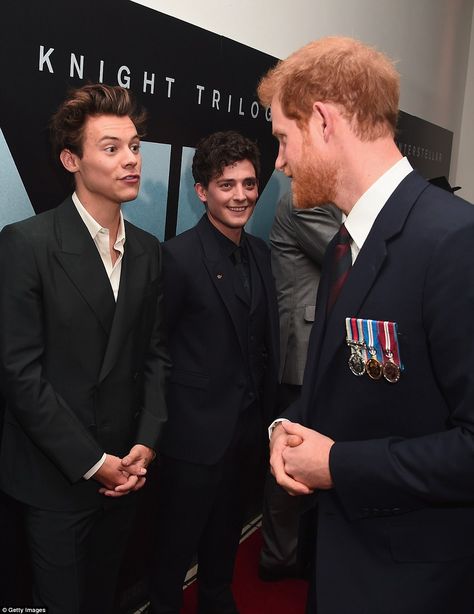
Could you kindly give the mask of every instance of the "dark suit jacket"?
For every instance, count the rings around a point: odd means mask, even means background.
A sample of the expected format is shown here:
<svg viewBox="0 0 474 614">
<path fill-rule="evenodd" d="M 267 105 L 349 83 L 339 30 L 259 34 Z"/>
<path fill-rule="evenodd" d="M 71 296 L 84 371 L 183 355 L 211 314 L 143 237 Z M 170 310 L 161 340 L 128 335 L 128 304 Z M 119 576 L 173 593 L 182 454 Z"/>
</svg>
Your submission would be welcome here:
<svg viewBox="0 0 474 614">
<path fill-rule="evenodd" d="M 4 228 L 0 236 L 0 347 L 2 382 L 6 399 L 3 439 L 0 454 L 0 485 L 13 497 L 28 504 L 49 509 L 74 509 L 91 506 L 103 500 L 95 480 L 85 481 L 82 477 L 105 452 L 123 457 L 136 442 L 154 447 L 166 416 L 163 385 L 168 359 L 163 344 L 160 246 L 154 237 L 126 222 L 126 239 L 119 294 L 116 306 L 108 277 L 96 247 L 70 198 L 55 209 Z"/>
<path fill-rule="evenodd" d="M 233 281 L 234 277 L 233 265 L 229 257 L 223 255 L 213 229 L 204 216 L 194 228 L 164 243 L 163 248 L 163 264 L 165 308 L 171 358 L 173 363 L 167 397 L 169 416 L 163 435 L 161 450 L 166 454 L 178 459 L 207 464 L 215 463 L 222 457 L 231 440 L 239 412 L 245 403 L 246 385 L 245 349 L 241 343 L 239 307 Z M 263 384 L 262 402 L 265 422 L 273 416 L 278 364 L 278 313 L 268 248 L 262 240 L 247 234 L 248 245 L 260 273 L 268 308 L 265 335 L 266 349 L 268 353 Z"/>
<path fill-rule="evenodd" d="M 335 488 L 320 493 L 317 550 L 317 592 L 319 613 L 384 614 L 429 614 L 445 612 L 472 612 L 472 579 L 474 571 L 474 263 L 474 207 L 425 181 L 414 171 L 402 181 L 379 214 L 329 317 L 325 318 L 329 278 L 323 273 L 316 313 L 322 325 L 312 332 L 301 402 L 292 417 L 336 440 L 329 461 Z M 345 342 L 345 316 L 398 322 L 401 358 L 405 368 L 397 384 L 352 375 L 348 367 L 349 349 Z M 326 257 L 331 259 L 333 243 Z"/>
</svg>

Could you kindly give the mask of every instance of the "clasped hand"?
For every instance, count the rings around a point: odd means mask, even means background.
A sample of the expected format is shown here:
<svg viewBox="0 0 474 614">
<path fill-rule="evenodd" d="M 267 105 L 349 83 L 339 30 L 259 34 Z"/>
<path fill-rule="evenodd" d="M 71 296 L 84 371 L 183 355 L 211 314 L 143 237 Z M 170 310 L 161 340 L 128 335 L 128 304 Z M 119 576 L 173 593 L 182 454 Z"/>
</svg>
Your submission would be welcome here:
<svg viewBox="0 0 474 614">
<path fill-rule="evenodd" d="M 154 451 L 141 443 L 133 446 L 127 456 L 122 459 L 113 455 L 107 454 L 104 462 L 97 472 L 92 477 L 103 485 L 98 491 L 104 495 L 110 497 L 118 497 L 126 495 L 143 487 L 146 480 L 147 467 L 153 459 L 155 455 Z"/>
<path fill-rule="evenodd" d="M 279 423 L 273 431 L 270 443 L 270 463 L 272 472 L 277 482 L 291 495 L 304 495 L 312 493 L 315 489 L 330 489 L 333 485 L 329 468 L 329 454 L 334 441 L 328 437 L 314 430 L 306 428 L 299 424 L 284 420 Z"/>
</svg>

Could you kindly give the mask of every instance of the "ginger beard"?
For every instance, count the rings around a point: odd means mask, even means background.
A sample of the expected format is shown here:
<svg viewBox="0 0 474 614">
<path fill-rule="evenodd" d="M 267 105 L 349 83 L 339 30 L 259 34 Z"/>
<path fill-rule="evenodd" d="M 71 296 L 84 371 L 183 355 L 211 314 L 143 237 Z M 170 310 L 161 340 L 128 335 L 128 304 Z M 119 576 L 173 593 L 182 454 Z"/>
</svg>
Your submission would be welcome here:
<svg viewBox="0 0 474 614">
<path fill-rule="evenodd" d="M 339 180 L 339 166 L 334 162 L 324 161 L 321 156 L 317 154 L 305 138 L 301 159 L 299 163 L 291 167 L 292 187 L 293 197 L 295 207 L 304 209 L 325 205 L 329 203 L 335 203 L 338 182 Z"/>
</svg>

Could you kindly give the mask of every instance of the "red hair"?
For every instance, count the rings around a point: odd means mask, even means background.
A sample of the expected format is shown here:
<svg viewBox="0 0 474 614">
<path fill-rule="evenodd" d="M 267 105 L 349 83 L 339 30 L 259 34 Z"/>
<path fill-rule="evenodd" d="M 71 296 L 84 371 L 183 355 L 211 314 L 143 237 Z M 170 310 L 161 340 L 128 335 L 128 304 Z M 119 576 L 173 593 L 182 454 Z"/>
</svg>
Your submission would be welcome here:
<svg viewBox="0 0 474 614">
<path fill-rule="evenodd" d="M 380 137 L 395 134 L 398 113 L 399 95 L 399 75 L 392 62 L 387 56 L 355 39 L 343 37 L 327 37 L 310 43 L 280 62 L 262 78 L 258 87 L 258 95 L 263 106 L 270 106 L 273 98 L 277 97 L 286 116 L 297 121 L 302 126 L 306 125 L 312 113 L 314 101 L 329 102 L 338 105 L 343 115 L 350 121 L 353 131 L 363 141 L 375 140 Z"/>
</svg>

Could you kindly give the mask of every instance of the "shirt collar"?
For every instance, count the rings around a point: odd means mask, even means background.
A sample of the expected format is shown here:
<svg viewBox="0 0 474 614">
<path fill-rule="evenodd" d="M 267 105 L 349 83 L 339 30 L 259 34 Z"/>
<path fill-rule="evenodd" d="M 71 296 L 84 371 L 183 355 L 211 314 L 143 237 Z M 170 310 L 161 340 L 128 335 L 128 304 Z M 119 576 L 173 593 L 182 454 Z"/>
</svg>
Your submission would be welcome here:
<svg viewBox="0 0 474 614">
<path fill-rule="evenodd" d="M 221 251 L 227 256 L 231 256 L 238 247 L 242 247 L 245 251 L 246 237 L 245 230 L 242 228 L 240 243 L 241 244 L 237 245 L 216 228 L 209 219 L 207 214 L 204 214 L 206 220 L 218 240 Z"/>
<path fill-rule="evenodd" d="M 83 205 L 75 191 L 72 195 L 73 202 L 81 218 L 88 230 L 94 241 L 101 230 L 108 230 L 101 226 L 90 214 Z M 125 229 L 122 211 L 120 211 L 120 219 L 115 246 L 125 244 Z"/>
<path fill-rule="evenodd" d="M 413 169 L 406 156 L 398 161 L 371 185 L 370 187 L 357 201 L 344 222 L 346 227 L 358 249 L 361 249 L 379 213 L 392 194 L 401 182 Z"/>
</svg>

